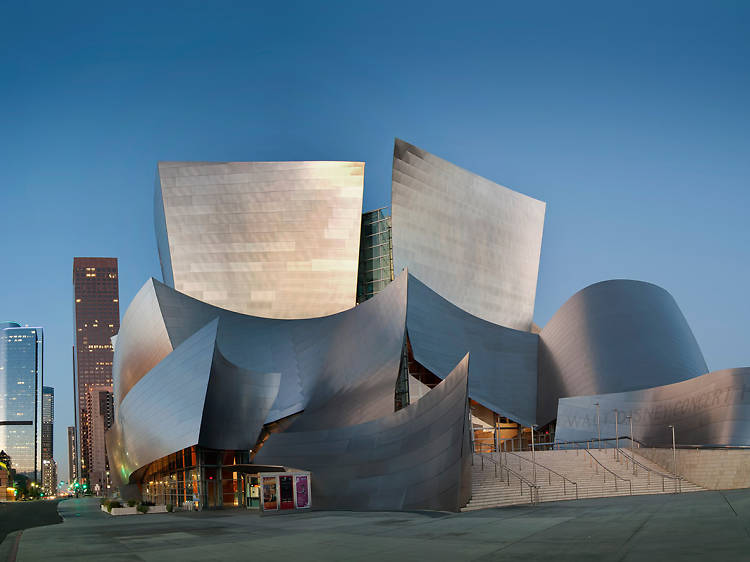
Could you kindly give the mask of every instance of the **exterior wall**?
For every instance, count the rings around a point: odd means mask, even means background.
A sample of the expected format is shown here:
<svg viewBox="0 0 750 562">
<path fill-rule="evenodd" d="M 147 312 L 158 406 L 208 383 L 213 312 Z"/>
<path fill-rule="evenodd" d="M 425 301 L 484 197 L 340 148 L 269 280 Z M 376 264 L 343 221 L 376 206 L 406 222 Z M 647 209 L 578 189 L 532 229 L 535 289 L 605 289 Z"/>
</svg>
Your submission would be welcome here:
<svg viewBox="0 0 750 562">
<path fill-rule="evenodd" d="M 68 426 L 67 431 L 68 457 L 68 477 L 70 482 L 75 481 L 78 477 L 78 464 L 77 459 L 76 436 L 75 426 Z"/>
<path fill-rule="evenodd" d="M 405 268 L 440 295 L 472 315 L 495 324 L 528 332 L 532 323 L 546 204 L 511 190 L 465 170 L 396 138 L 394 149 L 392 188 L 393 256 L 396 275 Z"/>
<path fill-rule="evenodd" d="M 630 391 L 673 383 L 705 374 L 708 369 L 700 349 L 690 328 L 675 301 L 667 291 L 653 284 L 630 280 L 609 280 L 589 286 L 575 294 L 555 314 L 541 331 L 539 351 L 539 398 L 538 421 L 541 426 L 555 418 L 559 398 Z"/>
<path fill-rule="evenodd" d="M 671 446 L 671 432 L 668 426 L 674 425 L 677 445 L 705 445 L 750 446 L 750 367 L 718 371 L 673 384 L 629 392 L 563 398 L 559 402 L 555 437 L 557 442 L 587 440 L 597 435 L 595 402 L 600 404 L 600 429 L 602 438 L 616 437 L 614 409 L 618 411 L 618 434 L 622 436 L 630 433 L 628 415 L 632 416 L 634 438 L 648 446 Z"/>
<path fill-rule="evenodd" d="M 42 462 L 42 483 L 44 494 L 48 497 L 56 495 L 58 478 L 57 480 L 57 463 L 52 459 L 44 459 Z"/>
<path fill-rule="evenodd" d="M 443 298 L 409 272 L 407 316 L 407 329 L 414 359 L 440 378 L 445 378 L 460 359 L 467 353 L 471 353 L 472 375 L 469 380 L 469 397 L 501 415 L 530 426 L 535 423 L 537 388 L 537 349 L 539 336 L 533 334 L 499 326 L 473 316 Z"/>
<path fill-rule="evenodd" d="M 691 482 L 710 490 L 716 490 L 750 488 L 750 451 L 746 450 L 716 449 L 677 449 L 677 472 Z M 673 472 L 673 450 L 666 448 L 639 448 L 636 453 L 663 467 L 667 472 Z"/>
<path fill-rule="evenodd" d="M 388 208 L 363 213 L 360 237 L 360 253 L 357 286 L 357 303 L 361 303 L 370 298 L 385 288 L 394 278 L 391 218 Z"/>
<path fill-rule="evenodd" d="M 93 491 L 98 483 L 100 490 L 105 490 L 108 482 L 107 474 L 108 466 L 105 442 L 105 432 L 111 422 L 111 412 L 112 386 L 94 386 L 87 392 L 87 413 L 90 426 L 90 450 L 92 462 L 89 466 L 89 475 L 90 489 Z"/>
<path fill-rule="evenodd" d="M 158 165 L 155 200 L 155 223 L 163 275 L 166 283 L 180 292 L 225 309 L 266 318 L 312 318 L 336 313 L 355 306 L 364 163 L 354 162 L 234 162 L 228 163 L 162 162 Z"/>
<path fill-rule="evenodd" d="M 23 474 L 36 481 L 41 482 L 42 454 L 42 395 L 43 373 L 43 332 L 42 328 L 20 327 L 14 323 L 1 323 L 0 328 L 0 451 L 4 450 L 10 457 L 17 474 Z"/>
<path fill-rule="evenodd" d="M 469 416 L 467 394 L 469 359 L 468 354 L 444 381 L 415 403 L 385 417 L 368 423 L 319 431 L 294 431 L 294 426 L 286 432 L 271 435 L 255 457 L 254 462 L 310 470 L 313 476 L 314 503 L 318 508 L 392 510 L 419 509 L 457 510 L 468 502 L 471 492 Z M 338 403 L 333 399 L 327 407 L 335 409 Z M 311 414 L 304 412 L 300 420 Z"/>
<path fill-rule="evenodd" d="M 93 464 L 100 464 L 104 459 L 92 457 L 92 438 L 90 434 L 91 428 L 86 406 L 88 391 L 95 386 L 112 386 L 113 349 L 111 338 L 118 333 L 120 325 L 119 305 L 118 263 L 116 258 L 88 257 L 75 257 L 73 265 L 73 278 L 75 325 L 76 409 L 78 437 L 77 441 L 79 465 L 77 472 L 87 478 L 89 467 Z"/>
</svg>

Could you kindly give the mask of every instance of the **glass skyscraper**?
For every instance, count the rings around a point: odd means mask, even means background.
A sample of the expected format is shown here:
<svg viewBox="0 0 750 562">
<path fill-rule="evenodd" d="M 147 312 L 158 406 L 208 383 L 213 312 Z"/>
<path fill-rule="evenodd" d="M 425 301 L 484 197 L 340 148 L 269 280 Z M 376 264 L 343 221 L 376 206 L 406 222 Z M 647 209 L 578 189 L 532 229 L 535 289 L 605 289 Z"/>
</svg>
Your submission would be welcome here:
<svg viewBox="0 0 750 562">
<path fill-rule="evenodd" d="M 43 329 L 36 327 L 23 327 L 13 322 L 1 322 L 0 327 L 0 450 L 4 450 L 10 457 L 15 473 L 24 475 L 36 481 L 41 480 L 42 452 L 42 393 L 43 371 Z"/>
<path fill-rule="evenodd" d="M 391 226 L 391 217 L 388 207 L 363 213 L 362 218 L 360 236 L 360 252 L 357 285 L 357 303 L 364 302 L 379 292 L 394 279 Z"/>
</svg>

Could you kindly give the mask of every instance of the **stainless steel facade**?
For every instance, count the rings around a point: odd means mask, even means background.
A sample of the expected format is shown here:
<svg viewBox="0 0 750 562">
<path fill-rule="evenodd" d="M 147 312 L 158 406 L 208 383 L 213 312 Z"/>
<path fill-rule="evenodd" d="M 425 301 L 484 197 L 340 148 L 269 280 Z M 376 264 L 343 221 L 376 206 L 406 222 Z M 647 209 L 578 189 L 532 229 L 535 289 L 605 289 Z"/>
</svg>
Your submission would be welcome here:
<svg viewBox="0 0 750 562">
<path fill-rule="evenodd" d="M 177 290 L 203 301 L 230 310 L 266 318 L 310 318 L 333 314 L 353 307 L 355 302 L 364 171 L 364 162 L 159 162 L 155 190 L 155 227 L 164 281 Z"/>
<path fill-rule="evenodd" d="M 410 274 L 409 278 L 407 316 L 407 331 L 415 359 L 438 377 L 445 378 L 460 359 L 468 352 L 471 356 L 471 376 L 469 380 L 469 396 L 497 413 L 529 426 L 535 423 L 536 417 L 538 335 L 496 325 L 471 315 L 448 301 Z"/>
<path fill-rule="evenodd" d="M 685 445 L 713 445 L 750 446 L 750 367 L 717 371 L 676 383 L 636 391 L 565 398 L 559 401 L 557 417 L 556 442 L 588 440 L 597 437 L 596 412 L 595 403 L 600 403 L 600 426 L 602 439 L 626 435 L 630 433 L 628 416 L 632 416 L 634 438 L 650 446 L 671 446 L 671 430 L 667 427 L 674 424 L 677 443 Z M 615 423 L 615 408 L 618 412 L 617 434 Z"/>
<path fill-rule="evenodd" d="M 295 427 L 270 437 L 255 458 L 256 462 L 308 469 L 312 472 L 316 506 L 329 509 L 390 510 L 431 509 L 456 511 L 468 502 L 471 492 L 470 467 L 471 459 L 467 380 L 469 376 L 469 358 L 467 354 L 443 382 L 410 406 L 368 423 L 317 431 L 295 431 Z M 327 407 L 335 410 L 339 404 L 333 399 Z M 304 412 L 299 419 L 317 414 Z"/>
<path fill-rule="evenodd" d="M 393 257 L 396 276 L 405 268 L 450 302 L 474 316 L 505 327 L 528 331 L 532 323 L 546 204 L 481 177 L 396 138 L 394 150 L 392 188 Z"/>
<path fill-rule="evenodd" d="M 575 294 L 555 314 L 541 331 L 539 350 L 539 398 L 538 423 L 544 424 L 555 418 L 558 398 L 635 390 L 677 382 L 701 375 L 708 371 L 704 358 L 692 332 L 675 301 L 667 291 L 653 284 L 630 280 L 609 280 L 589 286 Z"/>
</svg>

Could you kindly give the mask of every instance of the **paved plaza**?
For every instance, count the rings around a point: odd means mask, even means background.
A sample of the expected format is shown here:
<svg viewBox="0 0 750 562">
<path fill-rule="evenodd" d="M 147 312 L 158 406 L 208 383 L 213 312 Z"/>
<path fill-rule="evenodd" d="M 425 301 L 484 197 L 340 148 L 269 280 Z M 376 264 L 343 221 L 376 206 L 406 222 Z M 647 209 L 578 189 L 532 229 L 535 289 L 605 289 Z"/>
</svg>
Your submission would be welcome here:
<svg viewBox="0 0 750 562">
<path fill-rule="evenodd" d="M 277 560 L 411 560 L 448 561 L 541 560 L 560 561 L 604 560 L 629 561 L 660 560 L 750 560 L 750 490 L 722 492 L 701 492 L 679 495 L 619 497 L 511 507 L 459 514 L 418 512 L 316 512 L 266 517 L 243 511 L 136 515 L 113 518 L 101 512 L 96 499 L 71 499 L 58 504 L 64 523 L 24 530 L 17 558 L 22 562 L 41 560 L 236 560 L 240 559 Z"/>
</svg>

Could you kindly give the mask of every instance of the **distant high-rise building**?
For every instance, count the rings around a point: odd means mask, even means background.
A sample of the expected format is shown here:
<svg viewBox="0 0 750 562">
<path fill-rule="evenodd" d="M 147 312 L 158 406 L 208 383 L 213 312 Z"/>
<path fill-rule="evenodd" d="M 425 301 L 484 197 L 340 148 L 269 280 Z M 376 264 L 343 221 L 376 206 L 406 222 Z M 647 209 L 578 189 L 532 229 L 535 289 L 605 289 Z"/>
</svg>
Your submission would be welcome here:
<svg viewBox="0 0 750 562">
<path fill-rule="evenodd" d="M 108 484 L 108 460 L 106 455 L 105 436 L 105 431 L 111 427 L 113 420 L 113 395 L 111 386 L 94 386 L 87 392 L 87 413 L 90 424 L 89 432 L 91 459 L 88 476 L 92 491 L 105 491 Z"/>
<path fill-rule="evenodd" d="M 363 213 L 360 234 L 359 263 L 357 285 L 357 303 L 363 302 L 378 293 L 394 279 L 392 244 L 391 216 L 387 207 Z"/>
<path fill-rule="evenodd" d="M 56 490 L 57 481 L 56 466 L 54 463 L 53 454 L 54 414 L 54 387 L 43 386 L 42 397 L 42 474 L 42 485 L 46 495 L 53 495 Z"/>
<path fill-rule="evenodd" d="M 13 322 L 2 322 L 0 326 L 0 450 L 4 450 L 11 458 L 17 474 L 22 474 L 36 481 L 40 481 L 42 460 L 42 398 L 43 368 L 43 329 L 36 327 L 23 327 Z"/>
<path fill-rule="evenodd" d="M 119 330 L 119 309 L 118 264 L 116 258 L 107 258 L 75 257 L 73 268 L 73 279 L 75 306 L 75 372 L 77 440 L 76 444 L 77 476 L 88 479 L 89 467 L 106 463 L 103 450 L 96 449 L 101 458 L 93 458 L 91 423 L 87 406 L 88 394 L 93 387 L 112 386 L 112 364 L 113 350 L 111 339 Z"/>
<path fill-rule="evenodd" d="M 68 426 L 67 430 L 68 454 L 69 471 L 68 476 L 70 482 L 75 481 L 78 477 L 78 464 L 77 457 L 76 434 L 76 430 L 75 426 Z"/>
</svg>

